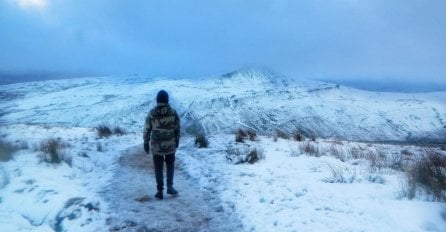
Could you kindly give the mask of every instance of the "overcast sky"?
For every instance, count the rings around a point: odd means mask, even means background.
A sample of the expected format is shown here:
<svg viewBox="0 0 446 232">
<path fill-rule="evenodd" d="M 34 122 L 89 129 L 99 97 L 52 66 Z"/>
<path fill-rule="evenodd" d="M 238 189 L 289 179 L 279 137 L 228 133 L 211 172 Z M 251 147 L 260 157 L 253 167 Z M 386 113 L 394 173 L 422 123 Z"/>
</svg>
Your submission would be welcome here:
<svg viewBox="0 0 446 232">
<path fill-rule="evenodd" d="M 266 67 L 293 77 L 325 79 L 335 78 L 348 79 L 385 79 L 446 80 L 446 0 L 230 0 L 132 0 L 0 0 L 0 72 L 24 72 L 33 71 L 72 74 L 114 75 L 137 74 L 159 76 L 185 77 L 214 75 L 249 66 Z"/>
</svg>

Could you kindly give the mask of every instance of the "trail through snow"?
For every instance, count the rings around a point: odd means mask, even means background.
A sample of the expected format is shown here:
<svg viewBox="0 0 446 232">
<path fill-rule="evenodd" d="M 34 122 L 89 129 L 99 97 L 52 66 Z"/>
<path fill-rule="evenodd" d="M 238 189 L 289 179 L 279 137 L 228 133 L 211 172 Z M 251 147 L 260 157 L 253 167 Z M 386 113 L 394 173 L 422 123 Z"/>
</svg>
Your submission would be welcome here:
<svg viewBox="0 0 446 232">
<path fill-rule="evenodd" d="M 218 196 L 199 188 L 192 178 L 181 169 L 181 160 L 177 158 L 175 164 L 175 169 L 174 186 L 179 192 L 178 197 L 173 197 L 166 194 L 163 200 L 156 199 L 153 195 L 156 190 L 152 157 L 144 152 L 140 146 L 136 147 L 132 147 L 125 151 L 119 159 L 114 175 L 109 185 L 103 193 L 110 206 L 110 213 L 111 217 L 107 219 L 111 231 L 240 231 L 242 226 L 240 221 L 229 212 L 225 211 L 221 205 Z"/>
</svg>

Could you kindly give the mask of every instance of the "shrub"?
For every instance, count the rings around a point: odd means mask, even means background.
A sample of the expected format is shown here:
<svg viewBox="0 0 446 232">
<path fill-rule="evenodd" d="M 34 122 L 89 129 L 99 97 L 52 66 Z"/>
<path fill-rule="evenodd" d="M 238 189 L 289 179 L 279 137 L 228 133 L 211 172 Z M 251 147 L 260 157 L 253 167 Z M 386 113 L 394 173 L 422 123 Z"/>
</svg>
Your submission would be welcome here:
<svg viewBox="0 0 446 232">
<path fill-rule="evenodd" d="M 257 135 L 255 131 L 253 130 L 248 129 L 246 132 L 247 135 L 249 140 L 252 141 L 254 141 L 256 139 Z"/>
<path fill-rule="evenodd" d="M 380 184 L 384 184 L 386 182 L 384 177 L 379 175 L 373 174 L 371 174 L 367 176 L 367 180 L 370 182 Z"/>
<path fill-rule="evenodd" d="M 327 164 L 328 169 L 330 170 L 331 176 L 325 179 L 326 182 L 331 183 L 353 183 L 353 182 L 356 178 L 356 170 L 349 169 L 349 168 L 338 165 L 331 164 Z"/>
<path fill-rule="evenodd" d="M 100 125 L 99 125 L 95 128 L 97 132 L 97 134 L 99 138 L 108 137 L 112 135 L 113 134 L 112 131 L 109 126 L 102 124 Z"/>
<path fill-rule="evenodd" d="M 264 154 L 262 149 L 254 148 L 252 150 L 251 149 L 247 155 L 246 159 L 246 163 L 247 162 L 251 164 L 253 164 L 258 161 L 264 158 Z"/>
<path fill-rule="evenodd" d="M 446 201 L 446 156 L 438 152 L 431 150 L 425 150 L 427 151 L 414 161 L 411 166 L 407 169 L 406 173 L 407 181 L 407 189 L 405 192 L 407 196 L 411 199 L 415 197 L 417 192 L 421 189 L 425 190 L 429 194 L 433 197 L 433 200 Z"/>
<path fill-rule="evenodd" d="M 256 147 L 251 146 L 247 144 L 240 144 L 232 145 L 232 144 L 227 146 L 226 151 L 226 157 L 227 161 L 233 164 L 249 163 L 252 164 L 259 161 L 259 160 L 264 159 L 264 154 L 263 149 Z"/>
<path fill-rule="evenodd" d="M 365 157 L 365 155 L 363 151 L 357 147 L 352 147 L 350 150 L 350 154 L 353 159 L 360 159 Z"/>
<path fill-rule="evenodd" d="M 16 147 L 15 147 L 10 143 L 1 139 L 0 140 L 0 162 L 5 162 L 10 160 L 13 158 L 13 154 L 17 151 Z"/>
<path fill-rule="evenodd" d="M 321 155 L 319 151 L 319 148 L 312 143 L 314 142 L 307 141 L 300 144 L 300 150 L 307 154 L 307 155 L 312 156 L 320 157 Z"/>
<path fill-rule="evenodd" d="M 51 138 L 50 138 L 41 142 L 39 146 L 39 151 L 43 152 L 42 161 L 49 163 L 54 163 L 58 164 L 62 162 L 63 161 L 69 165 L 70 167 L 72 164 L 72 157 L 67 154 L 64 149 L 68 147 L 69 145 L 59 139 Z"/>
<path fill-rule="evenodd" d="M 296 141 L 302 141 L 304 140 L 304 136 L 297 130 L 293 133 L 293 139 Z"/>
<path fill-rule="evenodd" d="M 201 133 L 195 136 L 195 140 L 194 144 L 199 148 L 206 148 L 209 146 L 209 142 L 208 139 L 207 139 L 205 134 L 201 134 Z"/>
<path fill-rule="evenodd" d="M 347 160 L 343 152 L 339 150 L 339 148 L 334 144 L 332 144 L 329 148 L 329 154 L 334 157 L 342 161 L 343 162 L 345 162 Z"/>
<path fill-rule="evenodd" d="M 275 133 L 278 138 L 287 139 L 291 138 L 290 137 L 290 135 L 286 132 L 279 129 L 276 129 Z"/>
<path fill-rule="evenodd" d="M 365 151 L 365 156 L 366 160 L 368 160 L 370 164 L 370 169 L 372 173 L 375 172 L 378 165 L 379 160 L 378 156 L 374 151 L 370 150 L 366 152 Z"/>
<path fill-rule="evenodd" d="M 245 139 L 248 136 L 242 129 L 238 129 L 236 134 L 236 138 L 235 141 L 241 143 L 243 143 Z"/>
<path fill-rule="evenodd" d="M 407 149 L 403 149 L 402 151 L 401 149 L 401 155 L 410 156 L 414 156 L 414 154 Z"/>
<path fill-rule="evenodd" d="M 405 161 L 403 155 L 396 153 L 397 154 L 393 154 L 388 157 L 387 158 L 387 159 L 389 163 L 389 167 L 392 169 L 399 171 L 404 171 Z"/>
<path fill-rule="evenodd" d="M 119 136 L 124 135 L 128 133 L 122 128 L 118 126 L 117 126 L 113 128 L 113 134 L 114 134 Z"/>
</svg>

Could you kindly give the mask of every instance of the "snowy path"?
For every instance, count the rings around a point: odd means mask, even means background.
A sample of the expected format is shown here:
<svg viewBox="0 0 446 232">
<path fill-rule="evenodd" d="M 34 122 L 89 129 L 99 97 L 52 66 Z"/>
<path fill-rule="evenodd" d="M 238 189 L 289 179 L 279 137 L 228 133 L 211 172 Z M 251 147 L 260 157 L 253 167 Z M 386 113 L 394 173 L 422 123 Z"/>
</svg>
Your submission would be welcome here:
<svg viewBox="0 0 446 232">
<path fill-rule="evenodd" d="M 177 156 L 174 185 L 180 193 L 177 197 L 165 196 L 164 200 L 157 200 L 153 196 L 156 190 L 155 184 L 153 164 L 151 156 L 144 153 L 140 145 L 129 149 L 123 153 L 118 162 L 113 179 L 108 187 L 103 193 L 106 200 L 109 204 L 109 208 L 111 217 L 107 220 L 111 231 L 237 231 L 241 230 L 241 223 L 233 216 L 225 212 L 219 201 L 218 196 L 214 196 L 205 190 L 200 190 L 194 180 L 181 169 L 181 161 Z"/>
</svg>

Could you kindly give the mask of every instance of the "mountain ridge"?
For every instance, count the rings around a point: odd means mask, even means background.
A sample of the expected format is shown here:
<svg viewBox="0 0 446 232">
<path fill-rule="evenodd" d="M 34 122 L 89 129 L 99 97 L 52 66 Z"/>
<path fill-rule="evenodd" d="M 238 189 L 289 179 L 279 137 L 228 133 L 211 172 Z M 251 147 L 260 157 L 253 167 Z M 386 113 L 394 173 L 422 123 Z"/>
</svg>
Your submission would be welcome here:
<svg viewBox="0 0 446 232">
<path fill-rule="evenodd" d="M 153 80 L 138 76 L 122 78 L 88 78 L 26 83 L 0 86 L 2 93 L 0 119 L 0 124 L 25 123 L 93 127 L 102 123 L 126 127 L 130 131 L 140 132 L 148 110 L 156 104 L 154 97 L 159 89 L 167 89 L 171 96 L 171 103 L 178 111 L 182 117 L 184 131 L 190 132 L 198 127 L 208 134 L 231 133 L 238 128 L 249 128 L 264 134 L 272 134 L 277 129 L 291 132 L 298 130 L 310 136 L 361 141 L 442 141 L 446 136 L 446 96 L 443 92 L 435 93 L 385 93 L 366 91 L 319 81 L 294 81 L 290 83 L 279 75 L 248 69 L 198 81 L 187 79 L 161 79 Z M 19 91 L 21 96 L 8 98 Z"/>
</svg>

